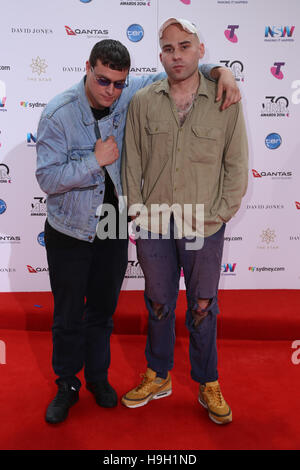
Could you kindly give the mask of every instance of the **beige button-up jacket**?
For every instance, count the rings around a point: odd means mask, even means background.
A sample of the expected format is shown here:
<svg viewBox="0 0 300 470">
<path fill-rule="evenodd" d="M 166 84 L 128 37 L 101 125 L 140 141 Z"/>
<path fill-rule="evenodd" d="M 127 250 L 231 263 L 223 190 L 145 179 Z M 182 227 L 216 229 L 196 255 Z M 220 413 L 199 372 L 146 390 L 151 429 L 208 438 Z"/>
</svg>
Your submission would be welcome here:
<svg viewBox="0 0 300 470">
<path fill-rule="evenodd" d="M 185 205 L 193 205 L 193 225 L 195 225 L 196 204 L 204 206 L 204 237 L 214 233 L 237 212 L 247 188 L 248 174 L 248 149 L 245 125 L 241 103 L 235 104 L 220 112 L 220 104 L 215 102 L 216 84 L 208 80 L 200 73 L 200 85 L 192 108 L 181 128 L 176 108 L 169 92 L 169 84 L 167 79 L 155 83 L 137 92 L 133 98 L 129 107 L 125 135 L 125 142 L 122 160 L 122 179 L 123 189 L 129 207 L 135 204 L 143 204 L 150 213 L 151 205 L 175 207 L 175 220 L 180 217 L 180 207 L 183 215 Z M 148 226 L 151 231 L 165 233 L 160 223 L 159 229 Z M 146 218 L 140 220 L 142 227 L 147 228 Z M 183 231 L 183 236 L 188 234 Z"/>
</svg>

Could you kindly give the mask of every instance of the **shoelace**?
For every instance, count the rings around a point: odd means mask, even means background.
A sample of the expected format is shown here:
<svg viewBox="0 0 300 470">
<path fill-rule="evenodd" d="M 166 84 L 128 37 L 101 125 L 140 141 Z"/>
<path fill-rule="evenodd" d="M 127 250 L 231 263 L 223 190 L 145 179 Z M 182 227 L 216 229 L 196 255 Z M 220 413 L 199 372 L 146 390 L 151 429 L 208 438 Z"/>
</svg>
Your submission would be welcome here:
<svg viewBox="0 0 300 470">
<path fill-rule="evenodd" d="M 63 405 L 67 403 L 68 403 L 69 399 L 70 399 L 71 395 L 72 392 L 69 391 L 59 390 L 54 400 L 56 406 L 57 405 Z"/>
<path fill-rule="evenodd" d="M 145 374 L 140 374 L 140 375 L 143 379 L 141 383 L 136 387 L 136 390 L 140 390 L 143 386 L 144 387 L 147 389 L 149 384 L 152 382 L 152 379 L 150 378 Z"/>
<path fill-rule="evenodd" d="M 216 401 L 218 406 L 222 406 L 225 402 L 225 401 L 223 397 L 219 386 L 217 385 L 215 386 L 208 386 L 206 390 L 212 400 Z"/>
</svg>

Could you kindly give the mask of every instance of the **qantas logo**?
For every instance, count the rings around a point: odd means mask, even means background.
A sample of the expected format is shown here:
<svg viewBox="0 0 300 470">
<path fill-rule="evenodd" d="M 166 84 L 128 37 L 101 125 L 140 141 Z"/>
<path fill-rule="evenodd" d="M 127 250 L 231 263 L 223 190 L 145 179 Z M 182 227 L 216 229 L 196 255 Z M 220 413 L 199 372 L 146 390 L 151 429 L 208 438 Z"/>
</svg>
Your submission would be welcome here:
<svg viewBox="0 0 300 470">
<path fill-rule="evenodd" d="M 69 26 L 65 26 L 66 31 L 68 35 L 76 35 L 76 34 Z"/>
<path fill-rule="evenodd" d="M 296 207 L 299 211 L 300 209 L 300 202 L 296 201 L 295 202 Z"/>
<path fill-rule="evenodd" d="M 253 169 L 252 170 L 252 174 L 254 178 L 270 177 L 277 178 L 291 178 L 292 176 L 292 172 L 290 171 L 267 171 L 269 172 L 264 171 L 258 172 L 257 170 Z"/>
<path fill-rule="evenodd" d="M 98 35 L 108 35 L 109 33 L 110 32 L 106 29 L 102 29 L 104 30 L 96 28 L 88 29 L 81 29 L 77 28 L 73 30 L 73 29 L 66 25 L 65 24 L 65 28 L 67 35 L 73 36 L 80 35 L 94 36 L 94 37 Z"/>
<path fill-rule="evenodd" d="M 27 264 L 27 268 L 29 272 L 30 273 L 34 273 L 47 272 L 50 270 L 47 268 L 43 268 L 39 267 L 33 268 L 32 266 L 28 265 Z"/>
</svg>

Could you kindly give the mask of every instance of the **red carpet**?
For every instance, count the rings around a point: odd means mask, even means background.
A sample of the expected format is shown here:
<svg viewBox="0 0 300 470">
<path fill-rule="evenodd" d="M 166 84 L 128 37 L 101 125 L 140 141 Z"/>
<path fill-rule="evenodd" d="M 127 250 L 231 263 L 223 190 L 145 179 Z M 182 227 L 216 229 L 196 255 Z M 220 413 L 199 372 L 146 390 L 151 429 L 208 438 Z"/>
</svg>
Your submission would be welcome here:
<svg viewBox="0 0 300 470">
<path fill-rule="evenodd" d="M 206 411 L 197 403 L 197 384 L 191 380 L 189 373 L 188 342 L 184 327 L 184 293 L 182 293 L 177 310 L 178 321 L 172 396 L 151 402 L 148 406 L 131 410 L 120 405 L 112 410 L 106 410 L 98 407 L 90 393 L 82 386 L 79 402 L 71 409 L 68 421 L 54 427 L 43 422 L 46 405 L 56 392 L 51 364 L 51 305 L 48 294 L 1 294 L 0 321 L 2 326 L 0 338 L 6 345 L 6 364 L 0 364 L 0 449 L 110 449 L 179 449 L 184 450 L 207 449 L 300 449 L 300 403 L 299 398 L 300 366 L 292 363 L 292 342 L 300 338 L 299 291 L 221 291 L 220 298 L 222 313 L 219 317 L 219 370 L 222 389 L 233 410 L 233 422 L 226 426 L 219 426 L 209 421 Z M 145 371 L 144 354 L 145 336 L 139 334 L 145 331 L 146 323 L 141 293 L 123 292 L 115 319 L 115 333 L 112 338 L 112 362 L 110 372 L 110 380 L 120 396 L 138 382 L 140 373 Z"/>
</svg>

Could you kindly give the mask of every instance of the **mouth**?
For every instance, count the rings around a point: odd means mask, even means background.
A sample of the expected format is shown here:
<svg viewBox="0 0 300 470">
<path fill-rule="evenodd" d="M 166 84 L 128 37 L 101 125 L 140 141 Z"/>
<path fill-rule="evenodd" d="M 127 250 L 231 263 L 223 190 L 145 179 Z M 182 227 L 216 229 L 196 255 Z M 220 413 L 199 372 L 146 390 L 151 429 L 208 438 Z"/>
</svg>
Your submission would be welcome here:
<svg viewBox="0 0 300 470">
<path fill-rule="evenodd" d="M 172 70 L 179 71 L 183 69 L 183 65 L 182 65 L 176 64 L 178 65 L 174 65 L 172 68 L 174 69 Z"/>
</svg>

